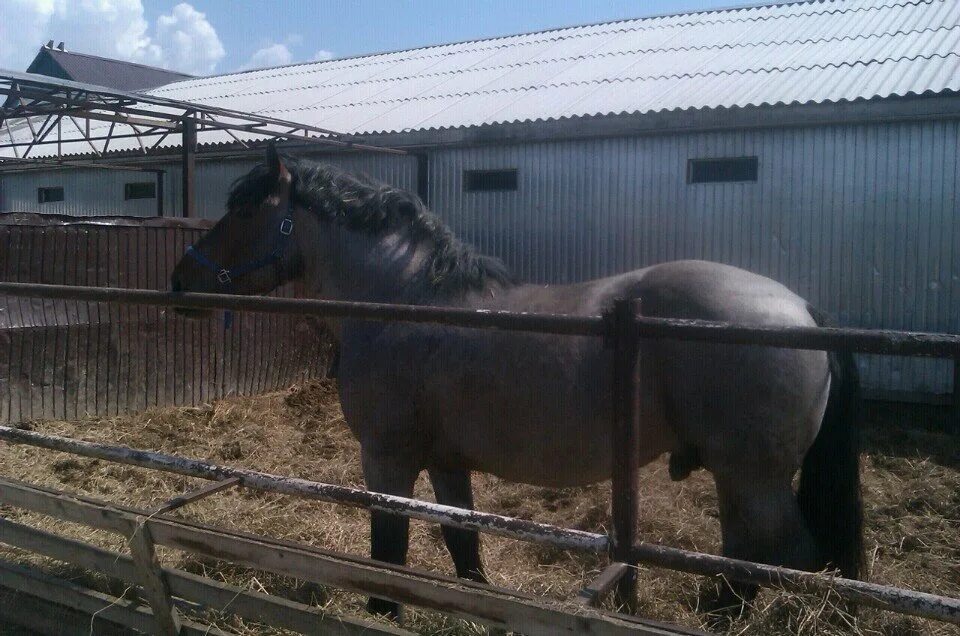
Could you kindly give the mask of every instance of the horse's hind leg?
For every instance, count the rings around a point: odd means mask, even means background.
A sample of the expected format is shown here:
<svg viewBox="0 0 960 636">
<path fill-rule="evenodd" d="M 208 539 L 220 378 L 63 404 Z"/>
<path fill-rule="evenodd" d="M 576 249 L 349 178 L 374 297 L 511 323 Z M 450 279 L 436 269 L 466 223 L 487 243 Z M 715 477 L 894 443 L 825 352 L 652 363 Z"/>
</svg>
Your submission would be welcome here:
<svg viewBox="0 0 960 636">
<path fill-rule="evenodd" d="M 479 535 L 477 531 L 450 527 L 443 525 L 442 530 L 443 536 L 456 568 L 459 577 L 485 583 L 488 583 L 481 561 Z M 430 469 L 428 472 L 438 503 L 473 510 L 473 498 L 469 471 L 461 470 L 448 470 Z"/>
<path fill-rule="evenodd" d="M 395 452 L 371 452 L 366 447 L 362 451 L 362 461 L 365 483 L 369 491 L 406 497 L 412 496 L 414 484 L 420 469 L 404 458 L 402 454 Z M 375 560 L 405 566 L 409 541 L 409 517 L 377 511 L 371 511 L 371 557 Z M 396 620 L 400 618 L 400 607 L 397 602 L 371 597 L 368 602 L 368 611 L 374 614 L 383 615 Z"/>
<path fill-rule="evenodd" d="M 818 569 L 819 553 L 812 536 L 806 527 L 789 478 L 769 475 L 748 477 L 734 473 L 724 477 L 715 475 L 718 495 L 724 555 L 728 557 L 797 569 Z M 733 582 L 721 585 L 720 597 L 717 602 L 717 609 L 738 614 L 743 608 L 743 603 L 753 601 L 758 586 Z"/>
</svg>

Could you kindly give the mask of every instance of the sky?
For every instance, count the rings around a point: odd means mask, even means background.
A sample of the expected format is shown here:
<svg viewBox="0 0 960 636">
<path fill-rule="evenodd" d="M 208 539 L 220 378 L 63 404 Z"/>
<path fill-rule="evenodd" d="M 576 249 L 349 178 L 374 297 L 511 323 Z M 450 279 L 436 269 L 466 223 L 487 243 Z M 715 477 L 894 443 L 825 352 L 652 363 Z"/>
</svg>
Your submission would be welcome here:
<svg viewBox="0 0 960 636">
<path fill-rule="evenodd" d="M 0 68 L 24 71 L 40 46 L 50 40 L 65 42 L 66 49 L 163 67 L 197 75 L 207 75 L 308 61 L 344 57 L 583 24 L 669 13 L 759 4 L 754 0 L 262 0 L 0 0 Z"/>
</svg>

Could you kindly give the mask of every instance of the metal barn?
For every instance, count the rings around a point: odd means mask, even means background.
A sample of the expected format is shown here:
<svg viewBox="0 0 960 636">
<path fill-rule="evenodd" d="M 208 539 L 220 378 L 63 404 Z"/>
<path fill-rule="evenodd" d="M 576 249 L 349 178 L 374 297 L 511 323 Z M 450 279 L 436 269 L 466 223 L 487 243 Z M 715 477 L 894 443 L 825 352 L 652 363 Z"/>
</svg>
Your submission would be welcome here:
<svg viewBox="0 0 960 636">
<path fill-rule="evenodd" d="M 355 139 L 409 150 L 407 157 L 330 152 L 322 158 L 416 191 L 465 239 L 505 260 L 522 279 L 545 283 L 572 282 L 671 259 L 700 258 L 733 264 L 778 279 L 849 326 L 960 333 L 960 164 L 960 3 L 950 0 L 836 0 L 655 17 L 180 81 L 146 91 L 150 95 L 234 108 L 346 132 Z M 139 158 L 135 141 L 114 144 L 101 162 L 141 167 L 147 171 L 0 168 L 0 211 L 47 212 L 76 215 L 181 216 L 177 138 L 159 144 L 169 149 L 171 161 Z M 954 379 L 949 362 L 902 358 L 862 357 L 865 385 L 877 394 L 928 397 L 950 393 Z M 219 217 L 231 181 L 251 166 L 260 153 L 224 134 L 197 150 L 197 215 Z M 90 156 L 90 145 L 76 137 L 61 144 L 61 159 Z M 131 184 L 154 184 L 152 198 L 131 197 Z M 42 201 L 44 188 L 62 188 L 62 201 Z"/>
</svg>

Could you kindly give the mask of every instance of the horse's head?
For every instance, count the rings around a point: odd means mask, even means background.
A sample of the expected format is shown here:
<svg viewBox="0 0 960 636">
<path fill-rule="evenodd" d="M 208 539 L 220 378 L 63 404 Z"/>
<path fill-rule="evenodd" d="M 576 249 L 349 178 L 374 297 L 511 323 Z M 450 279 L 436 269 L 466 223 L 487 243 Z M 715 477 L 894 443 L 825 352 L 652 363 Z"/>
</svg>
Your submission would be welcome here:
<svg viewBox="0 0 960 636">
<path fill-rule="evenodd" d="M 269 146 L 265 163 L 256 167 L 234 187 L 228 202 L 226 214 L 205 236 L 189 249 L 176 266 L 171 277 L 172 291 L 243 294 L 261 294 L 269 292 L 295 276 L 299 267 L 297 247 L 292 235 L 293 227 L 292 177 L 274 147 Z M 209 312 L 181 310 L 185 315 L 201 315 Z"/>
</svg>

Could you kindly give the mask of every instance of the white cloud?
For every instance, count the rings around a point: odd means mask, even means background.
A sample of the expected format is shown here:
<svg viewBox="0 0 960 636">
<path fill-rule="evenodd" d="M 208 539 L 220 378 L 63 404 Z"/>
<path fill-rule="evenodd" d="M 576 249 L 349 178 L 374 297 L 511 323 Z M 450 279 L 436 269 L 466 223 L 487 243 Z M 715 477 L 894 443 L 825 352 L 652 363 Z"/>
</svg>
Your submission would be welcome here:
<svg viewBox="0 0 960 636">
<path fill-rule="evenodd" d="M 52 39 L 56 42 L 65 41 L 67 50 L 71 50 L 156 65 L 197 74 L 212 72 L 225 52 L 216 31 L 203 14 L 185 2 L 175 6 L 170 14 L 160 16 L 152 29 L 145 17 L 142 0 L 0 0 L 4 4 L 0 21 L 0 67 L 23 71 L 35 55 L 40 45 Z"/>
<path fill-rule="evenodd" d="M 293 56 L 286 44 L 280 43 L 276 43 L 264 47 L 256 51 L 250 58 L 241 68 L 244 69 L 253 69 L 285 65 L 292 62 Z"/>
<path fill-rule="evenodd" d="M 182 69 L 198 73 L 210 73 L 215 69 L 216 65 L 225 55 L 225 50 L 214 28 L 207 20 L 205 15 L 186 3 L 177 4 L 170 15 L 162 15 L 156 20 L 155 39 L 163 54 L 164 61 L 172 68 Z"/>
<path fill-rule="evenodd" d="M 318 50 L 314 55 L 312 59 L 314 61 L 323 61 L 332 59 L 334 57 L 334 53 L 330 51 L 326 50 Z"/>
</svg>

